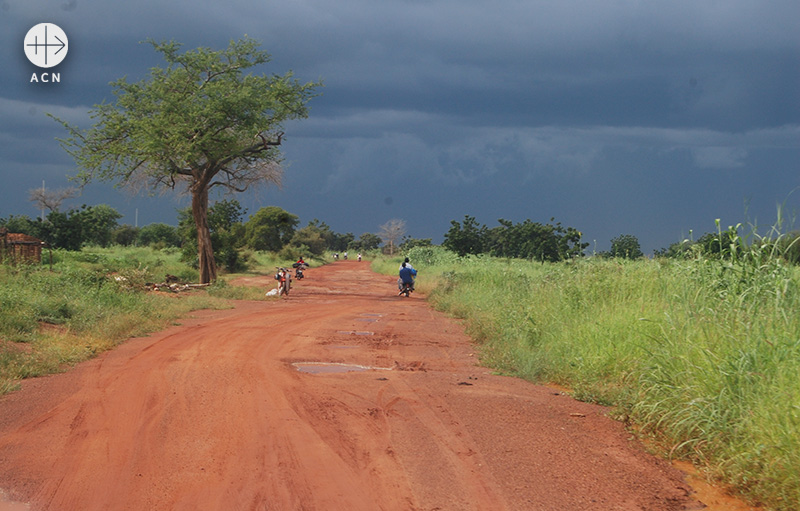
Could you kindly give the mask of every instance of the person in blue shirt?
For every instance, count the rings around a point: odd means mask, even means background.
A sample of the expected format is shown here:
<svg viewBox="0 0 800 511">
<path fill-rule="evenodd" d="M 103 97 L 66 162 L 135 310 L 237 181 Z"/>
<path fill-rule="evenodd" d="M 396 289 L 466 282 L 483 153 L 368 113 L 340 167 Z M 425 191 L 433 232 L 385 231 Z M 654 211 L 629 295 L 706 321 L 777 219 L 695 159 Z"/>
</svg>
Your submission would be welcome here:
<svg viewBox="0 0 800 511">
<path fill-rule="evenodd" d="M 411 269 L 414 273 L 416 276 L 416 271 L 411 264 L 409 258 L 405 256 L 404 263 L 402 263 L 399 269 L 400 271 L 405 266 Z"/>
<path fill-rule="evenodd" d="M 409 284 L 413 292 L 414 289 L 414 279 L 417 273 L 418 272 L 405 262 L 403 262 L 399 271 L 398 288 L 402 290 L 404 284 Z"/>
</svg>

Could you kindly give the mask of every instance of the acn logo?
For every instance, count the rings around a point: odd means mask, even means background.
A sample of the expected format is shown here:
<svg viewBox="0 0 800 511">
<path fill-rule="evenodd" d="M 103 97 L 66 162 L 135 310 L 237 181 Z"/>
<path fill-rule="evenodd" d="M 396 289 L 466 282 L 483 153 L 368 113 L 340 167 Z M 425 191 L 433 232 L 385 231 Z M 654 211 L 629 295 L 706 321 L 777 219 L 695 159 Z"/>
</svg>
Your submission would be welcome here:
<svg viewBox="0 0 800 511">
<path fill-rule="evenodd" d="M 40 23 L 31 28 L 27 33 L 24 40 L 24 50 L 27 57 L 31 63 L 41 68 L 49 68 L 57 65 L 63 61 L 68 51 L 68 39 L 64 31 L 58 26 L 52 23 Z"/>
</svg>

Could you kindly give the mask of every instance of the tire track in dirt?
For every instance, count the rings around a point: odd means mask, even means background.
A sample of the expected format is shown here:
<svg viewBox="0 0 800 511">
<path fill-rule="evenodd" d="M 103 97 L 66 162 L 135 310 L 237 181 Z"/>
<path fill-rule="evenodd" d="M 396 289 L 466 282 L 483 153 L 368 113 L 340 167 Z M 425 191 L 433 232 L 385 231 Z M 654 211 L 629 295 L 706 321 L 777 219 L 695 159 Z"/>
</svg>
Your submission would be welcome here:
<svg viewBox="0 0 800 511">
<path fill-rule="evenodd" d="M 23 382 L 23 389 L 0 399 L 0 485 L 12 499 L 30 503 L 32 510 L 340 510 L 344 511 L 469 510 L 674 510 L 699 508 L 680 472 L 646 454 L 601 407 L 574 401 L 547 388 L 492 374 L 476 365 L 470 342 L 457 322 L 431 310 L 419 296 L 397 298 L 393 278 L 370 273 L 367 262 L 342 261 L 309 271 L 285 299 L 238 303 L 234 310 L 196 312 L 181 325 L 149 337 L 133 339 L 67 373 Z M 296 363 L 352 364 L 351 369 L 391 368 L 343 372 L 346 365 L 330 366 L 327 373 L 300 372 Z M 248 277 L 242 284 L 273 287 L 272 279 Z"/>
</svg>

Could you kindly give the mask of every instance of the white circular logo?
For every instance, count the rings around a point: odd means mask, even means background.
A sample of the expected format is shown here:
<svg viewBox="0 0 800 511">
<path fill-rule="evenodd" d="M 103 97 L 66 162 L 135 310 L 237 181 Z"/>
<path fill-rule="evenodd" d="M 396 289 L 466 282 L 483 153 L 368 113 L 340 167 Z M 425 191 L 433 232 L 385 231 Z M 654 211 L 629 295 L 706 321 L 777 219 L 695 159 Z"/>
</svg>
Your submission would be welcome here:
<svg viewBox="0 0 800 511">
<path fill-rule="evenodd" d="M 68 39 L 64 31 L 58 26 L 52 23 L 40 23 L 31 28 L 27 33 L 24 40 L 24 50 L 27 57 L 31 63 L 41 68 L 49 68 L 57 65 L 63 61 L 68 51 Z"/>
</svg>

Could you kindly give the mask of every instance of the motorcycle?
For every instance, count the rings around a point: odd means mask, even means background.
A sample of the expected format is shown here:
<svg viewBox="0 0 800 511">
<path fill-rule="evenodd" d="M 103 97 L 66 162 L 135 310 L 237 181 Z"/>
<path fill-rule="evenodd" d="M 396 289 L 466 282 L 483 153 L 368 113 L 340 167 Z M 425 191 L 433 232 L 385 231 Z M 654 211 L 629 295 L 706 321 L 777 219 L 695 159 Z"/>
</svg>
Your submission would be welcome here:
<svg viewBox="0 0 800 511">
<path fill-rule="evenodd" d="M 418 272 L 412 268 L 406 268 L 404 262 L 404 265 L 400 272 L 400 277 L 398 280 L 399 296 L 405 295 L 406 297 L 410 296 L 410 293 L 414 291 L 416 277 Z"/>
<path fill-rule="evenodd" d="M 413 283 L 409 283 L 401 281 L 399 285 L 400 285 L 400 291 L 398 295 L 399 296 L 401 296 L 405 295 L 406 297 L 410 296 L 410 293 L 413 292 Z"/>
<path fill-rule="evenodd" d="M 304 277 L 304 271 L 308 266 L 309 265 L 296 263 L 293 265 L 295 269 L 295 278 L 299 280 L 303 279 Z"/>
<path fill-rule="evenodd" d="M 276 267 L 278 270 L 274 278 L 279 282 L 278 291 L 278 295 L 284 295 L 288 296 L 291 285 L 291 272 L 289 269 L 282 267 Z"/>
</svg>

